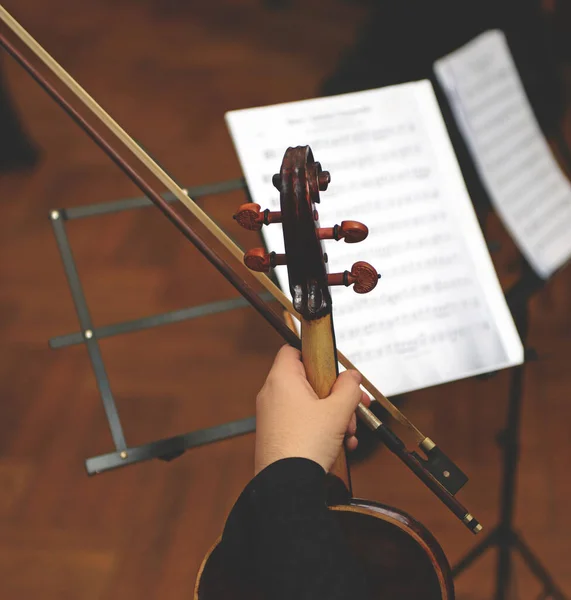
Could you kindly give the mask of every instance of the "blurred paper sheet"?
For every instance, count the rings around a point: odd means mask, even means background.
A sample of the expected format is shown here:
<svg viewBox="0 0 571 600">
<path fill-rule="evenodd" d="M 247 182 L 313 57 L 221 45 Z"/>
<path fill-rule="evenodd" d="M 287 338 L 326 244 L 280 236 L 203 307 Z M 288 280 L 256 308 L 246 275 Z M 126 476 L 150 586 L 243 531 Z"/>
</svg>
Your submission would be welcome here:
<svg viewBox="0 0 571 600">
<path fill-rule="evenodd" d="M 273 174 L 279 171 L 284 153 L 288 146 L 310 145 L 316 158 L 333 178 L 328 190 L 322 193 L 319 209 L 321 227 L 352 219 L 364 222 L 369 228 L 369 237 L 360 244 L 326 241 L 330 273 L 349 269 L 358 259 L 370 262 L 383 276 L 375 290 L 363 297 L 344 287 L 333 287 L 333 312 L 338 346 L 386 395 L 393 395 L 519 364 L 523 358 L 523 349 L 508 309 L 469 198 L 430 83 L 423 81 L 381 89 L 230 112 L 225 116 L 254 202 L 272 210 L 279 210 L 279 195 L 270 182 Z M 268 249 L 283 253 L 282 225 L 273 224 L 262 229 Z M 286 266 L 275 269 L 281 286 L 289 296 Z"/>
<path fill-rule="evenodd" d="M 483 182 L 498 213 L 525 257 L 541 277 L 547 278 L 571 257 L 571 185 L 556 161 L 540 129 L 520 79 L 503 32 L 495 30 L 482 34 L 463 47 L 435 63 L 435 73 L 446 94 L 460 129 L 471 152 Z"/>
</svg>

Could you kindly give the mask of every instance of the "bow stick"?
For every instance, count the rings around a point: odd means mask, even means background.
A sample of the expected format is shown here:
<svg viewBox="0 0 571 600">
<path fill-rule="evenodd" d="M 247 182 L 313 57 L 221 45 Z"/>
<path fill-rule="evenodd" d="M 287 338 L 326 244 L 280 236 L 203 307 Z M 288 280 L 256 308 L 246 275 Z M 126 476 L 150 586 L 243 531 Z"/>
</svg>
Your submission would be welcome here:
<svg viewBox="0 0 571 600">
<path fill-rule="evenodd" d="M 165 201 L 161 196 L 104 138 L 64 97 L 12 43 L 4 33 L 0 31 L 0 42 L 6 50 L 97 144 L 184 235 L 284 338 L 286 342 L 299 349 L 300 337 L 261 300 L 259 296 Z M 436 445 L 431 439 L 420 432 L 362 373 L 362 386 L 399 422 L 412 432 L 427 459 L 414 452 L 409 452 L 403 442 L 371 411 L 361 404 L 356 412 L 369 428 L 375 432 L 390 450 L 398 456 L 473 533 L 478 533 L 483 529 L 480 524 L 453 495 L 467 482 L 467 477 Z M 39 44 L 4 8 L 0 5 L 0 19 L 16 36 L 99 121 L 167 188 L 229 252 L 239 263 L 243 265 L 243 252 L 186 193 Z M 279 288 L 264 273 L 250 272 L 262 284 L 290 315 L 298 316 L 291 302 Z M 339 361 L 347 369 L 359 370 L 338 350 Z"/>
</svg>

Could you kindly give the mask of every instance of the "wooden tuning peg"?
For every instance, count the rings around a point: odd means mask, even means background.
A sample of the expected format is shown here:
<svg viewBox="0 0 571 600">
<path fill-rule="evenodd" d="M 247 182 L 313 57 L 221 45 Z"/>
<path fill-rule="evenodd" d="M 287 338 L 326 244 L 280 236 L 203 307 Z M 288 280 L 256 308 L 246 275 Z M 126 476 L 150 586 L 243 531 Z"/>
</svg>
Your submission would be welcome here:
<svg viewBox="0 0 571 600">
<path fill-rule="evenodd" d="M 343 238 L 346 243 L 357 243 L 363 241 L 367 237 L 369 232 L 367 226 L 357 221 L 342 221 L 340 225 L 336 225 L 330 228 L 318 228 L 318 237 L 321 239 L 333 239 L 337 241 Z"/>
<path fill-rule="evenodd" d="M 381 276 L 377 272 L 371 265 L 363 261 L 359 261 L 352 265 L 351 271 L 345 271 L 341 273 L 328 274 L 328 285 L 343 285 L 347 286 L 354 285 L 353 290 L 357 293 L 363 294 L 371 291 L 376 287 L 377 283 Z"/>
<path fill-rule="evenodd" d="M 278 254 L 274 252 L 268 253 L 262 248 L 255 248 L 246 252 L 244 256 L 244 264 L 250 269 L 257 272 L 269 272 L 270 268 L 274 268 L 278 265 L 286 265 L 286 254 Z"/>
<path fill-rule="evenodd" d="M 248 230 L 259 231 L 263 225 L 268 225 L 272 223 L 281 223 L 282 219 L 281 212 L 270 212 L 269 209 L 262 211 L 260 205 L 255 203 L 247 203 L 241 205 L 233 216 L 234 220 L 238 221 L 238 224 Z"/>
</svg>

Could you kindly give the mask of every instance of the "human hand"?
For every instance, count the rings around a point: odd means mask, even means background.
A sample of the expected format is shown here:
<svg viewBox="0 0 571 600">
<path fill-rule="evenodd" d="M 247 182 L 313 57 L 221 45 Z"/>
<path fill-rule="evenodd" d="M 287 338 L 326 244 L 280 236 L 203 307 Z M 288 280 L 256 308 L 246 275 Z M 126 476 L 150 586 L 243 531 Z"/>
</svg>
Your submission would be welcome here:
<svg viewBox="0 0 571 600">
<path fill-rule="evenodd" d="M 280 349 L 264 384 L 257 397 L 256 413 L 257 417 L 256 432 L 255 469 L 256 474 L 272 463 L 283 458 L 296 457 L 308 458 L 318 463 L 328 472 L 340 452 L 344 439 L 347 449 L 351 451 L 357 447 L 355 410 L 360 402 L 369 407 L 370 397 L 360 389 L 361 375 L 355 371 L 346 371 L 340 374 L 327 398 L 319 399 L 307 380 L 300 352 L 289 345 Z"/>
</svg>

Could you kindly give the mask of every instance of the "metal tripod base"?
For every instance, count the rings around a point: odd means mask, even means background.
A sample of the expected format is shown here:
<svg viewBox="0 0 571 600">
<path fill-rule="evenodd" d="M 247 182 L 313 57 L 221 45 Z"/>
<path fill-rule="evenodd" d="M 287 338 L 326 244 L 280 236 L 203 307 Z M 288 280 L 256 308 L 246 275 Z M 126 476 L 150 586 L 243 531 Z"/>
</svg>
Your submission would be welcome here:
<svg viewBox="0 0 571 600">
<path fill-rule="evenodd" d="M 497 440 L 502 449 L 502 485 L 499 524 L 452 568 L 454 578 L 493 546 L 498 548 L 497 574 L 494 600 L 507 600 L 512 573 L 511 551 L 518 551 L 528 568 L 543 585 L 543 592 L 539 599 L 567 600 L 563 593 L 524 540 L 513 528 L 517 490 L 516 485 L 519 457 L 519 448 L 525 367 L 527 363 L 537 359 L 537 355 L 533 349 L 526 349 L 524 363 L 512 370 L 505 428 L 498 436 Z M 529 321 L 528 303 L 531 296 L 543 286 L 543 282 L 532 270 L 529 264 L 522 259 L 522 277 L 505 296 L 524 346 L 528 337 Z"/>
<path fill-rule="evenodd" d="M 542 583 L 543 591 L 537 600 L 568 600 L 539 559 L 524 540 L 516 531 L 504 528 L 500 525 L 494 529 L 459 562 L 452 569 L 453 578 L 458 576 L 489 549 L 496 546 L 499 552 L 498 565 L 497 586 L 495 600 L 499 600 L 506 597 L 512 569 L 512 551 L 518 552 L 524 562 L 532 573 Z"/>
</svg>

